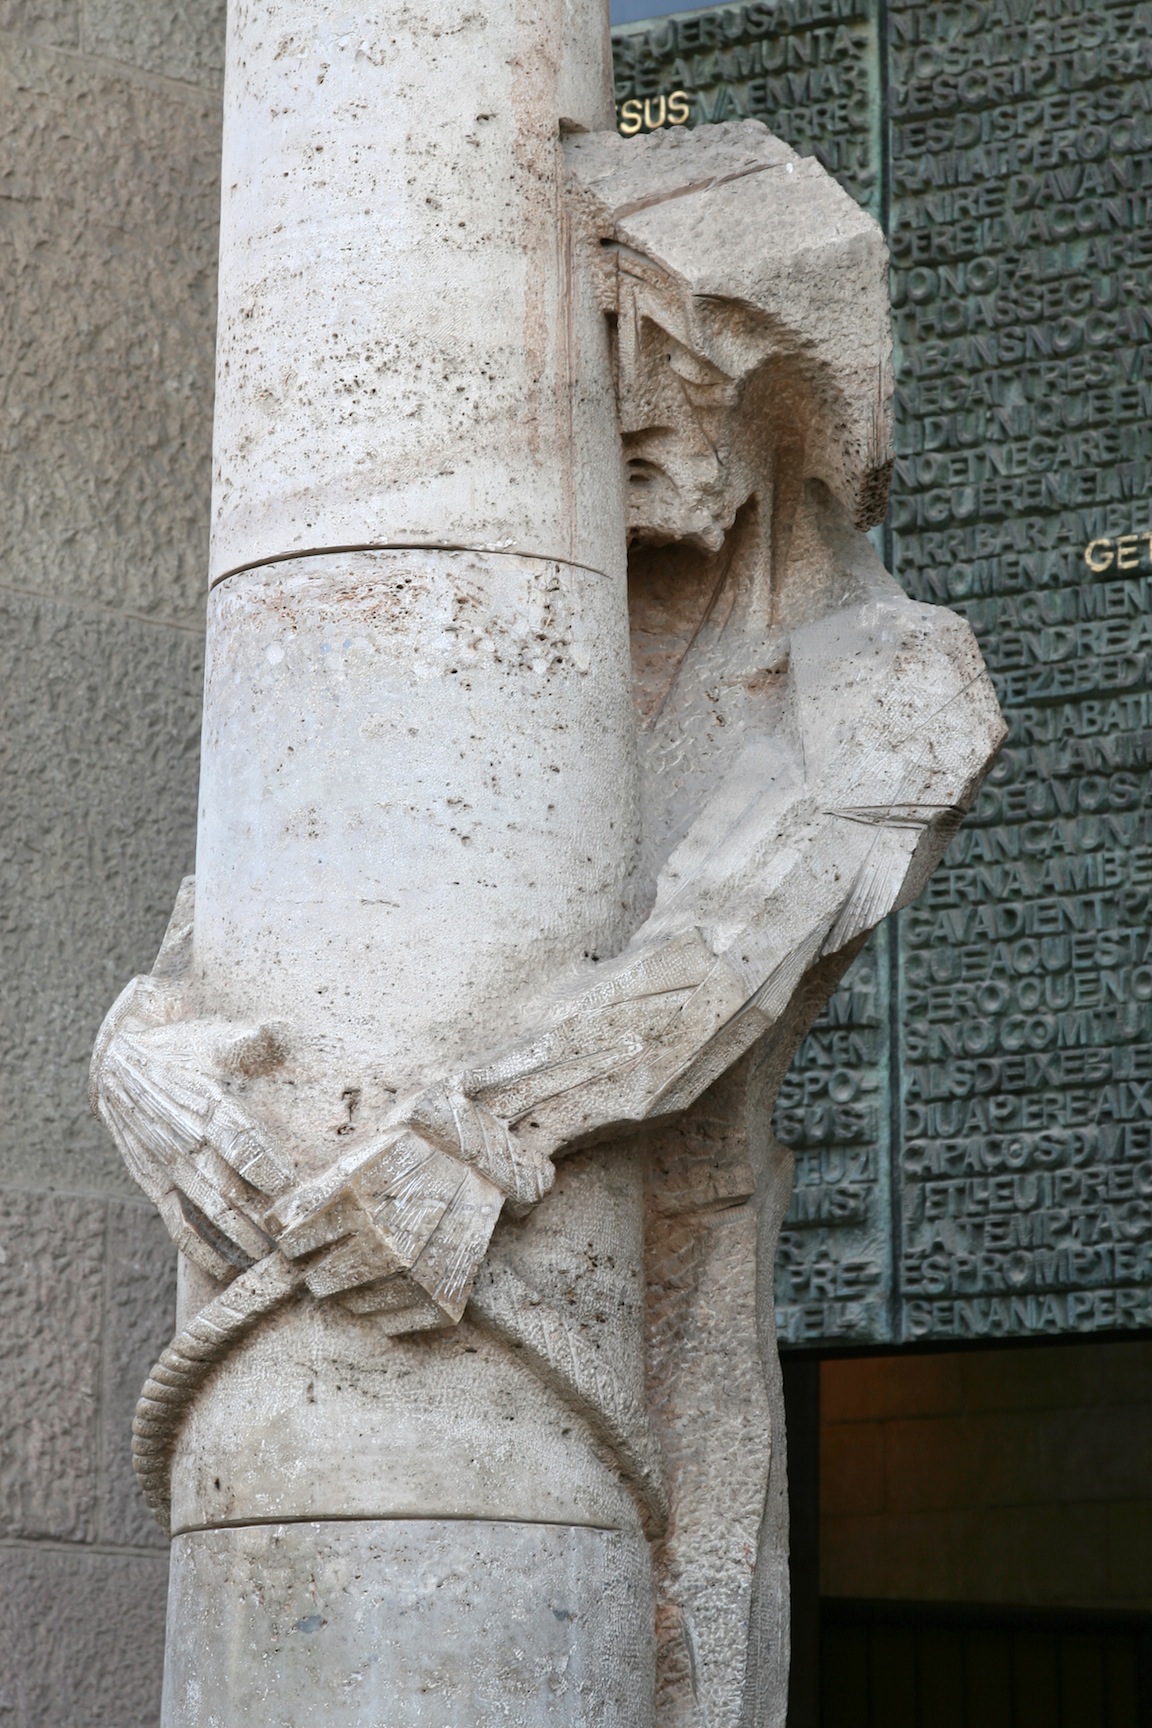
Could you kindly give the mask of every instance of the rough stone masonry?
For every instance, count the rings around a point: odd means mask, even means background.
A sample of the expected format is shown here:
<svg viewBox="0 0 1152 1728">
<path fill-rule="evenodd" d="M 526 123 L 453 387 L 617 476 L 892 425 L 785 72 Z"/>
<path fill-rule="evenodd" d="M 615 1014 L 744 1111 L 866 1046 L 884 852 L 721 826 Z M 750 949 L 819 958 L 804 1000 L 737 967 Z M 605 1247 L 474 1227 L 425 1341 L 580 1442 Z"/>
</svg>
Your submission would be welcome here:
<svg viewBox="0 0 1152 1728">
<path fill-rule="evenodd" d="M 180 1330 L 143 1389 L 134 1456 L 144 1493 L 173 1536 L 163 1728 L 645 1727 L 758 1728 L 784 1721 L 787 1657 L 783 1444 L 771 1268 L 791 1165 L 769 1130 L 773 1098 L 799 1039 L 873 924 L 922 889 L 1003 735 L 997 704 L 970 631 L 948 612 L 911 603 L 885 573 L 863 532 L 884 515 L 890 459 L 886 253 L 879 231 L 826 174 L 753 122 L 621 139 L 613 130 L 606 6 L 598 0 L 423 0 L 346 12 L 327 0 L 232 0 L 228 28 L 212 560 L 197 875 L 184 886 L 153 974 L 131 982 L 107 1016 L 93 1062 L 93 1102 L 181 1250 Z"/>
</svg>

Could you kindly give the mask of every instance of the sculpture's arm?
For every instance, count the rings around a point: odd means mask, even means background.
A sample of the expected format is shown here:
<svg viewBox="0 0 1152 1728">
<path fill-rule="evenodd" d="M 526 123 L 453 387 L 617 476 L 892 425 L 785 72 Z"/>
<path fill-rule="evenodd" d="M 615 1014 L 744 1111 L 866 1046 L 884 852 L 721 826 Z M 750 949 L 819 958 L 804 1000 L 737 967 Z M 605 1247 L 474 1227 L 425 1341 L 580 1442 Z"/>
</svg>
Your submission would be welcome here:
<svg viewBox="0 0 1152 1728">
<path fill-rule="evenodd" d="M 752 743 L 664 867 L 653 913 L 600 983 L 559 1009 L 555 1022 L 532 1047 L 465 1077 L 468 1092 L 510 1122 L 529 1144 L 550 1152 L 610 1126 L 680 1111 L 782 1015 L 805 973 L 821 958 L 841 950 L 921 890 L 971 797 L 1003 729 L 992 688 L 967 626 L 948 613 L 914 605 L 901 597 L 856 605 L 793 634 L 791 651 L 795 732 L 790 758 L 782 766 L 771 738 Z"/>
<path fill-rule="evenodd" d="M 93 1058 L 93 1100 L 136 1178 L 156 1203 L 178 1245 L 214 1276 L 227 1278 L 280 1245 L 317 1297 L 343 1294 L 355 1307 L 393 1310 L 396 1330 L 459 1319 L 502 1207 L 528 1208 L 552 1186 L 552 1155 L 606 1132 L 683 1109 L 783 1015 L 808 970 L 920 891 L 1003 730 L 994 696 L 968 628 L 950 614 L 910 603 L 886 582 L 838 612 L 793 632 L 790 645 L 791 712 L 784 731 L 752 739 L 662 869 L 654 909 L 625 951 L 556 1003 L 534 1035 L 492 1062 L 460 1072 L 409 1102 L 377 1138 L 296 1188 L 289 1161 L 229 1092 L 228 1072 L 276 1059 L 276 1029 L 182 1017 L 193 889 L 186 883 L 152 977 L 133 981 L 108 1015 Z"/>
<path fill-rule="evenodd" d="M 456 1217 L 444 1243 L 433 1233 L 415 1259 L 397 1251 L 400 1221 L 424 1214 L 435 1193 L 428 1150 L 493 1172 L 494 1159 L 532 1171 L 537 1193 L 524 1183 L 516 1196 L 523 1204 L 546 1191 L 550 1156 L 608 1131 L 682 1110 L 783 1015 L 806 974 L 822 957 L 839 951 L 921 890 L 968 802 L 1003 731 L 995 696 L 969 629 L 956 616 L 909 602 L 886 578 L 884 589 L 792 635 L 790 735 L 753 740 L 664 867 L 653 911 L 622 956 L 599 966 L 594 980 L 561 1000 L 535 1035 L 492 1063 L 465 1071 L 420 1096 L 392 1137 L 340 1163 L 272 1208 L 284 1252 L 321 1254 L 325 1292 L 403 1269 L 449 1319 L 461 1310 L 496 1217 Z M 451 1262 L 451 1307 L 442 1271 Z"/>
</svg>

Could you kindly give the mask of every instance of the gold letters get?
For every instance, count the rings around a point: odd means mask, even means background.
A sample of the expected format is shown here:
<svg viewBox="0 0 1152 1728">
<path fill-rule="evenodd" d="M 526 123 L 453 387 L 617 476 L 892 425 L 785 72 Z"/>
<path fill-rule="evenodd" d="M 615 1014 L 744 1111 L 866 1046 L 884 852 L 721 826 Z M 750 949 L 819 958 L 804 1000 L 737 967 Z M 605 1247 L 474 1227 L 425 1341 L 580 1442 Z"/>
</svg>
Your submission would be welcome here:
<svg viewBox="0 0 1152 1728">
<path fill-rule="evenodd" d="M 1124 571 L 1134 570 L 1139 567 L 1139 541 L 1145 541 L 1148 550 L 1147 555 L 1152 562 L 1152 530 L 1109 538 L 1095 539 L 1087 545 L 1083 554 L 1084 560 L 1089 569 L 1096 573 L 1102 573 L 1113 568 Z"/>
</svg>

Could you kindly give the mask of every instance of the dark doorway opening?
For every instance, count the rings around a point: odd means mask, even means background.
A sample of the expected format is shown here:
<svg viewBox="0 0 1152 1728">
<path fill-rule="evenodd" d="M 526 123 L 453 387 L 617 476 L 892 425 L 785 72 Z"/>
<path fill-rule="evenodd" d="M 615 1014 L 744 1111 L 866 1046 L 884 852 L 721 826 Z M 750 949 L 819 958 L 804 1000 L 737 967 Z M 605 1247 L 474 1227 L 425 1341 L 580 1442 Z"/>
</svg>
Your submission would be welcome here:
<svg viewBox="0 0 1152 1728">
<path fill-rule="evenodd" d="M 784 1357 L 791 1532 L 792 1658 L 787 1728 L 1152 1728 L 1152 1341 L 1135 1339 L 951 1352 L 899 1353 L 824 1360 Z"/>
<path fill-rule="evenodd" d="M 1152 1728 L 1152 1615 L 1060 1609 L 1019 1609 L 1000 1606 L 826 1599 L 821 1606 L 821 1728 Z"/>
</svg>

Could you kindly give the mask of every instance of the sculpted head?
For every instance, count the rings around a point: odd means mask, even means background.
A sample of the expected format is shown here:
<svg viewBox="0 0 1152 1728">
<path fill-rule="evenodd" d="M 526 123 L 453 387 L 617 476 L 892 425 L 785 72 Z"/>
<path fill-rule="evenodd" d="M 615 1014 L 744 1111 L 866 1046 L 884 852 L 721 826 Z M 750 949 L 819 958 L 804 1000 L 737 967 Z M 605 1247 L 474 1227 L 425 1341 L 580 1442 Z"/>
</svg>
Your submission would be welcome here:
<svg viewBox="0 0 1152 1728">
<path fill-rule="evenodd" d="M 711 552 L 719 549 L 741 506 L 763 481 L 764 451 L 748 435 L 747 416 L 741 412 L 747 378 L 709 331 L 707 312 L 678 290 L 675 282 L 645 259 L 621 259 L 619 305 L 616 329 L 616 383 L 626 475 L 629 538 L 632 543 L 658 545 L 679 541 Z"/>
<path fill-rule="evenodd" d="M 693 296 L 649 259 L 621 255 L 616 332 L 616 382 L 626 479 L 630 544 L 654 546 L 681 543 L 708 553 L 719 551 L 741 508 L 755 497 L 767 521 L 782 489 L 805 465 L 806 427 L 804 378 L 796 365 L 775 351 L 770 330 L 754 310 L 716 297 Z"/>
<path fill-rule="evenodd" d="M 610 134 L 571 139 L 568 158 L 612 270 L 606 300 L 614 317 L 616 383 L 627 477 L 629 537 L 634 546 L 681 543 L 709 553 L 718 551 L 743 505 L 756 498 L 764 533 L 774 532 L 811 480 L 828 489 L 847 521 L 865 528 L 883 516 L 890 454 L 890 364 L 886 250 L 878 227 L 814 161 L 801 159 L 757 122 L 746 122 L 625 140 Z"/>
</svg>

